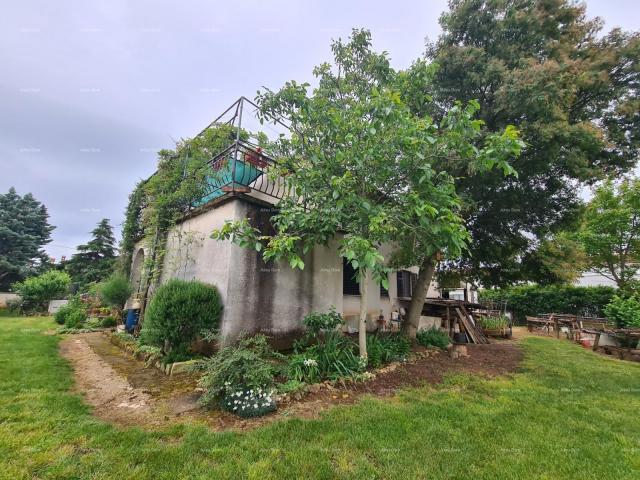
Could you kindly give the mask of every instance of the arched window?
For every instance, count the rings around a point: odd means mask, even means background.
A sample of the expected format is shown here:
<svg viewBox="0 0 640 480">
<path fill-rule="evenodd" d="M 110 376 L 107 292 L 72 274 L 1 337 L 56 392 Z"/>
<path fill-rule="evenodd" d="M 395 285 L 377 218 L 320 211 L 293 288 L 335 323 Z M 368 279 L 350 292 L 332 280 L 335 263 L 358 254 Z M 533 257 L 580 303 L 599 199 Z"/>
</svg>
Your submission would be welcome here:
<svg viewBox="0 0 640 480">
<path fill-rule="evenodd" d="M 140 293 L 142 286 L 144 264 L 145 256 L 144 251 L 141 247 L 136 253 L 134 259 L 131 271 L 131 284 L 133 288 L 134 293 Z"/>
</svg>

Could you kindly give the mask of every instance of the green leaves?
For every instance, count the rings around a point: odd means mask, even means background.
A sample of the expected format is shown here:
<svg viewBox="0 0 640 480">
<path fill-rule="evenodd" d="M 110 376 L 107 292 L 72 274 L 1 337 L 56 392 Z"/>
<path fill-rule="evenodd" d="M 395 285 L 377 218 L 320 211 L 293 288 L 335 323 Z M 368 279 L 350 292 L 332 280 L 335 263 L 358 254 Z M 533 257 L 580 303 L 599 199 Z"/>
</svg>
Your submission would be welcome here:
<svg viewBox="0 0 640 480">
<path fill-rule="evenodd" d="M 579 240 L 586 253 L 589 266 L 614 280 L 620 288 L 624 288 L 634 277 L 639 270 L 640 250 L 640 179 L 629 179 L 622 182 L 617 186 L 611 182 L 607 182 L 595 190 L 595 195 L 587 206 L 578 235 Z"/>
<path fill-rule="evenodd" d="M 281 200 L 272 222 L 276 231 L 272 237 L 262 237 L 246 223 L 227 223 L 213 238 L 231 239 L 238 244 L 261 251 L 265 260 L 286 260 L 291 268 L 304 268 L 302 255 L 318 244 L 324 245 L 332 239 L 339 238 L 339 253 L 363 276 L 371 273 L 375 279 L 386 285 L 389 260 L 400 266 L 415 266 L 438 251 L 451 258 L 460 254 L 469 238 L 459 212 L 461 206 L 454 187 L 454 178 L 446 172 L 452 163 L 488 170 L 498 167 L 507 174 L 514 174 L 509 161 L 521 148 L 515 128 L 490 136 L 483 149 L 477 146 L 482 137 L 483 120 L 475 117 L 480 107 L 479 101 L 457 102 L 436 125 L 430 116 L 417 114 L 411 109 L 416 96 L 427 102 L 424 80 L 432 75 L 435 68 L 419 61 L 408 72 L 396 72 L 389 65 L 386 55 L 372 52 L 369 32 L 355 29 L 348 41 L 337 40 L 332 46 L 334 65 L 322 64 L 314 70 L 319 86 L 311 92 L 294 82 L 288 82 L 278 92 L 261 92 L 257 98 L 262 119 L 286 119 L 291 127 L 291 136 L 278 142 L 279 164 L 288 166 L 287 184 L 299 196 Z M 395 249 L 388 259 L 379 252 L 384 244 Z"/>
</svg>

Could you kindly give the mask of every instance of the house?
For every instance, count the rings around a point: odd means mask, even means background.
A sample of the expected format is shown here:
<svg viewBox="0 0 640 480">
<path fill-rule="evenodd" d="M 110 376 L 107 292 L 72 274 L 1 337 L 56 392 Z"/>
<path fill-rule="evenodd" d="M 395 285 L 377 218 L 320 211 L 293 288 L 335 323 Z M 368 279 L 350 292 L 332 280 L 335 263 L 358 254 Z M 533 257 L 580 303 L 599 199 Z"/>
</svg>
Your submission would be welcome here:
<svg viewBox="0 0 640 480">
<path fill-rule="evenodd" d="M 359 287 L 354 278 L 354 270 L 337 253 L 337 239 L 326 246 L 317 246 L 304 257 L 304 270 L 293 269 L 285 262 L 264 262 L 260 253 L 228 242 L 210 239 L 210 234 L 229 220 L 249 219 L 251 224 L 267 234 L 271 228 L 270 218 L 276 211 L 276 203 L 286 194 L 283 180 L 269 178 L 266 173 L 273 161 L 261 148 L 237 135 L 235 141 L 206 163 L 218 174 L 208 182 L 203 197 L 195 202 L 168 234 L 160 283 L 172 278 L 196 279 L 216 286 L 222 297 L 224 309 L 220 327 L 223 337 L 260 331 L 276 337 L 295 335 L 300 331 L 302 317 L 313 311 L 326 311 L 333 307 L 344 316 L 347 330 L 357 331 L 360 303 Z M 369 330 L 377 328 L 382 318 L 389 327 L 389 320 L 398 317 L 408 305 L 417 276 L 417 268 L 390 273 L 388 290 L 369 278 L 371 295 L 367 305 Z M 143 292 L 147 283 L 145 272 L 145 258 L 150 254 L 148 245 L 140 240 L 135 247 L 132 258 L 131 281 L 137 293 Z M 239 128 L 243 109 L 252 103 L 242 97 L 228 110 L 233 115 L 229 121 Z M 428 297 L 439 297 L 436 285 L 431 285 Z M 382 248 L 382 254 L 389 253 L 389 248 Z"/>
</svg>

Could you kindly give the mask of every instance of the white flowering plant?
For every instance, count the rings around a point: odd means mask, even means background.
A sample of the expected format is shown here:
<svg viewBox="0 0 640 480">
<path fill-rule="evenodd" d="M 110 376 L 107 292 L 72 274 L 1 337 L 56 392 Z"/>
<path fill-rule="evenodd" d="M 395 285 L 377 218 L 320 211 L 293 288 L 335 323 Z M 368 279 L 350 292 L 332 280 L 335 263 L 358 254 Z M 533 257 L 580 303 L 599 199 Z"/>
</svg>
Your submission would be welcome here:
<svg viewBox="0 0 640 480">
<path fill-rule="evenodd" d="M 258 417 L 277 410 L 277 405 L 273 397 L 275 390 L 259 388 L 255 389 L 246 389 L 248 388 L 237 389 L 230 385 L 227 385 L 227 392 L 222 401 L 222 408 L 243 418 Z"/>
<path fill-rule="evenodd" d="M 237 395 L 234 400 L 239 400 L 238 392 L 256 392 L 260 390 L 263 393 L 275 387 L 275 376 L 281 369 L 280 364 L 284 361 L 284 357 L 273 350 L 269 345 L 264 335 L 256 335 L 252 337 L 242 337 L 234 344 L 223 347 L 216 354 L 206 361 L 205 371 L 198 384 L 206 390 L 199 401 L 204 405 L 210 407 L 217 407 L 221 405 L 227 410 L 227 401 L 231 394 Z M 232 405 L 230 411 L 234 411 L 233 407 L 238 403 Z M 244 394 L 251 397 L 255 394 Z"/>
<path fill-rule="evenodd" d="M 314 357 L 303 353 L 301 354 L 295 354 L 289 357 L 287 376 L 290 379 L 301 382 L 312 383 L 316 382 L 320 380 L 320 374 L 318 360 Z"/>
</svg>

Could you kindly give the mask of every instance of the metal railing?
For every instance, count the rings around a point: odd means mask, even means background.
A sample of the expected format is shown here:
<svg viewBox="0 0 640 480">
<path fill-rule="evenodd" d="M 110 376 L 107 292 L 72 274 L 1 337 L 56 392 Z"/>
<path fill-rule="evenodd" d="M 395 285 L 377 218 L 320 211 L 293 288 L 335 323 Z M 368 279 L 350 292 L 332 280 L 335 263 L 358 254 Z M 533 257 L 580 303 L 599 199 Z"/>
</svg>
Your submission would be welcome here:
<svg viewBox="0 0 640 480">
<path fill-rule="evenodd" d="M 258 146 L 244 140 L 236 140 L 232 144 L 209 160 L 203 167 L 208 169 L 206 182 L 202 196 L 193 203 L 192 207 L 199 207 L 228 193 L 246 193 L 257 192 L 276 200 L 281 199 L 287 194 L 284 179 L 268 175 L 269 168 L 275 165 L 275 161 Z"/>
</svg>

